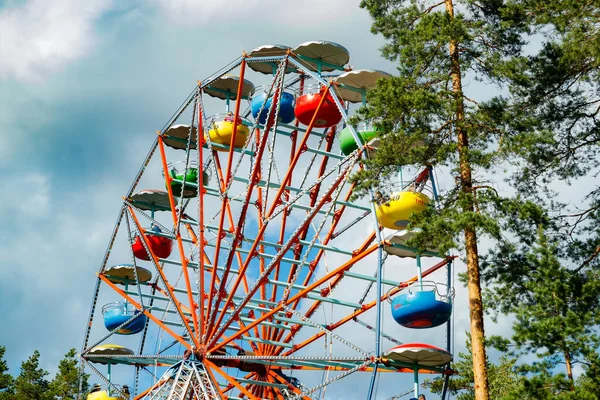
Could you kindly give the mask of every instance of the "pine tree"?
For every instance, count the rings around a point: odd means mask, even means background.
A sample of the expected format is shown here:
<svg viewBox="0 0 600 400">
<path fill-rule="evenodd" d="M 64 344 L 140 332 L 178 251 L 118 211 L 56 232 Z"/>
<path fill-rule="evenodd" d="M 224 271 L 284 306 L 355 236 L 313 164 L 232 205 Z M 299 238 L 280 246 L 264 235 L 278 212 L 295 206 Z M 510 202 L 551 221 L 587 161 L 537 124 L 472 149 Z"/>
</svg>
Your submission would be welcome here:
<svg viewBox="0 0 600 400">
<path fill-rule="evenodd" d="M 598 316 L 597 292 L 600 276 L 600 187 L 596 178 L 600 172 L 600 120 L 600 31 L 598 27 L 600 5 L 599 1 L 511 0 L 510 5 L 513 19 L 536 35 L 537 50 L 521 60 L 520 70 L 513 70 L 510 89 L 514 103 L 504 99 L 498 101 L 495 114 L 491 113 L 491 119 L 509 131 L 504 144 L 509 151 L 522 156 L 511 181 L 522 195 L 528 196 L 547 208 L 551 216 L 527 226 L 527 221 L 507 218 L 516 243 L 504 242 L 494 253 L 483 275 L 483 280 L 496 285 L 490 295 L 488 304 L 500 312 L 517 314 L 517 321 L 512 342 L 520 352 L 538 352 L 540 360 L 521 367 L 528 375 L 525 387 L 527 396 L 538 399 L 571 398 L 575 399 L 600 398 L 600 367 L 597 349 L 600 343 L 597 332 Z M 563 193 L 558 189 L 578 180 L 589 182 L 582 192 L 566 189 Z M 584 374 L 578 381 L 573 378 L 572 365 L 582 362 Z M 540 223 L 550 233 L 539 236 L 534 232 Z M 555 197 L 568 192 L 567 201 L 559 202 Z"/>
<path fill-rule="evenodd" d="M 61 400 L 73 400 L 77 398 L 79 387 L 79 372 L 77 354 L 76 349 L 71 349 L 66 354 L 64 359 L 59 362 L 58 371 L 55 377 L 50 383 L 50 389 L 55 397 Z M 82 388 L 83 392 L 87 391 L 89 374 L 84 374 L 83 379 L 83 384 Z"/>
<path fill-rule="evenodd" d="M 13 391 L 13 387 L 14 381 L 11 375 L 7 372 L 9 369 L 7 363 L 4 359 L 5 350 L 6 350 L 4 346 L 0 346 L 0 400 L 8 400 L 11 398 Z"/>
<path fill-rule="evenodd" d="M 501 147 L 504 125 L 493 119 L 498 114 L 495 101 L 485 102 L 488 93 L 470 97 L 464 91 L 464 79 L 485 81 L 492 84 L 501 84 L 522 61 L 518 57 L 522 43 L 521 36 L 523 26 L 517 23 L 503 24 L 505 9 L 502 1 L 447 0 L 418 2 L 409 0 L 363 0 L 361 6 L 369 11 L 374 21 L 372 31 L 383 35 L 387 42 L 381 51 L 385 57 L 398 63 L 398 75 L 379 82 L 377 88 L 370 93 L 368 107 L 360 112 L 361 118 L 374 121 L 382 140 L 375 156 L 366 161 L 368 167 L 354 176 L 359 195 L 372 188 L 382 190 L 386 179 L 395 174 L 399 166 L 420 166 L 430 163 L 451 168 L 456 177 L 457 186 L 442 196 L 443 209 L 435 211 L 432 207 L 412 220 L 411 227 L 422 228 L 412 243 L 422 248 L 432 245 L 442 250 L 460 246 L 466 253 L 475 393 L 478 400 L 489 399 L 479 265 L 478 236 L 487 235 L 499 237 L 499 223 L 487 215 L 487 207 L 498 194 L 488 183 L 475 178 L 503 161 L 505 154 Z"/>
<path fill-rule="evenodd" d="M 22 363 L 20 374 L 15 380 L 14 386 L 15 390 L 14 400 L 49 400 L 54 398 L 49 388 L 49 383 L 46 378 L 48 372 L 39 367 L 39 362 L 40 354 L 36 349 L 31 357 Z"/>
<path fill-rule="evenodd" d="M 598 381 L 597 370 L 591 367 L 598 364 L 597 349 L 600 344 L 600 337 L 596 328 L 600 322 L 600 300 L 597 295 L 600 288 L 600 278 L 597 273 L 589 269 L 579 269 L 569 268 L 567 259 L 561 258 L 561 254 L 569 254 L 560 250 L 565 241 L 561 235 L 550 237 L 539 227 L 537 242 L 531 244 L 516 234 L 516 244 L 507 240 L 482 263 L 483 279 L 489 284 L 486 293 L 486 304 L 489 308 L 505 314 L 513 314 L 516 318 L 510 340 L 495 340 L 495 345 L 506 351 L 509 345 L 514 347 L 513 352 L 518 355 L 536 354 L 538 361 L 521 365 L 520 369 L 526 376 L 524 390 L 531 398 L 542 399 L 561 398 L 594 399 L 596 395 L 585 388 L 585 382 Z M 586 366 L 586 375 L 580 383 L 576 382 L 573 372 L 574 364 L 583 362 Z"/>
<path fill-rule="evenodd" d="M 506 137 L 506 146 L 523 157 L 512 182 L 524 194 L 536 197 L 538 201 L 545 202 L 560 215 L 570 239 L 572 238 L 571 255 L 582 268 L 591 263 L 600 269 L 600 188 L 597 178 L 600 173 L 600 41 L 598 22 L 600 15 L 600 3 L 596 0 L 585 1 L 569 0 L 511 0 L 511 8 L 515 21 L 530 28 L 532 34 L 536 34 L 539 50 L 525 58 L 519 71 L 514 71 L 510 91 L 519 101 L 512 107 L 497 108 L 498 113 L 492 118 L 498 123 L 505 124 L 511 134 Z M 585 178 L 589 183 L 587 192 L 573 193 L 568 204 L 556 202 L 556 185 L 551 185 L 559 180 L 566 184 Z"/>
<path fill-rule="evenodd" d="M 499 358 L 498 363 L 487 362 L 487 367 L 489 383 L 489 390 L 490 398 L 497 400 L 508 400 L 512 394 L 522 393 L 523 389 L 522 377 L 517 371 L 516 366 L 517 358 L 508 355 L 504 355 Z M 458 400 L 471 400 L 475 399 L 474 383 L 474 378 L 472 366 L 472 359 L 470 338 L 468 333 L 466 343 L 467 353 L 460 353 L 451 367 L 456 372 L 451 378 L 449 382 L 448 393 Z M 426 381 L 425 384 L 434 394 L 441 394 L 443 390 L 443 384 L 444 378 L 438 378 L 431 381 Z"/>
</svg>

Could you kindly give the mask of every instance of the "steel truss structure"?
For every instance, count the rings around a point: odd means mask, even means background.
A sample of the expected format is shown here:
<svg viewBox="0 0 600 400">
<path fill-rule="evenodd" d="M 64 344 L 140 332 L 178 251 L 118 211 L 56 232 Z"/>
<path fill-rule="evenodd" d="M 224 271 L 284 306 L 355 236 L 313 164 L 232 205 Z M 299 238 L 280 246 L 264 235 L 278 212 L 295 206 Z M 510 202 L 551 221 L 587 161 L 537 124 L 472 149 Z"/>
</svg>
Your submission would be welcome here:
<svg viewBox="0 0 600 400">
<path fill-rule="evenodd" d="M 377 373 L 414 372 L 414 365 L 391 361 L 382 355 L 383 342 L 400 343 L 400 335 L 383 332 L 382 323 L 385 301 L 413 283 L 446 267 L 450 286 L 450 258 L 434 252 L 427 254 L 440 260 L 410 279 L 396 280 L 384 278 L 385 246 L 403 248 L 420 261 L 418 250 L 386 240 L 375 215 L 374 199 L 352 199 L 354 185 L 348 181 L 368 152 L 351 120 L 335 79 L 337 71 L 327 75 L 311 67 L 311 59 L 289 52 L 275 56 L 251 56 L 246 54 L 198 84 L 156 138 L 125 197 L 99 271 L 81 353 L 82 365 L 98 374 L 115 397 L 128 397 L 110 375 L 110 368 L 131 367 L 134 399 L 313 399 L 326 387 L 356 373 L 371 374 L 370 387 L 364 389 L 364 397 L 374 398 Z M 324 100 L 319 101 L 309 125 L 280 123 L 278 101 L 286 90 L 301 94 L 309 82 L 318 85 L 321 93 L 330 94 L 342 118 L 341 123 L 325 128 L 314 127 Z M 234 128 L 228 145 L 214 140 L 206 132 L 214 127 L 207 94 L 218 80 L 234 75 L 238 88 L 227 95 L 227 106 Z M 274 66 L 265 91 L 276 107 L 261 106 L 270 113 L 265 123 L 249 119 L 243 86 L 249 76 L 248 66 L 261 63 Z M 131 310 L 129 319 L 111 331 L 104 330 L 97 304 L 105 299 L 118 300 Z M 337 134 L 342 126 L 348 126 L 360 148 L 346 156 L 336 151 Z M 174 249 L 171 255 L 162 259 L 151 245 L 154 236 L 171 239 Z M 98 353 L 94 350 L 108 343 L 138 343 L 135 351 Z M 120 335 L 123 328 L 138 318 L 146 318 L 144 330 L 134 335 Z M 164 191 L 162 201 L 145 203 L 139 189 L 142 184 L 158 193 Z M 110 276 L 111 266 L 128 262 L 132 276 Z M 242 146 L 235 146 L 238 127 L 246 125 L 249 133 Z M 139 239 L 148 260 L 142 260 L 131 252 L 131 246 Z M 183 161 L 183 179 L 170 173 L 173 161 Z M 448 373 L 447 366 L 418 368 L 421 373 Z M 198 173 L 193 183 L 184 179 L 194 165 Z M 350 332 L 349 325 L 369 339 L 363 342 Z M 97 363 L 109 365 L 108 377 L 98 370 Z M 144 268 L 152 271 L 152 279 L 144 279 L 139 275 Z M 163 179 L 158 179 L 152 165 L 163 170 Z M 448 344 L 451 330 L 449 323 L 444 333 Z M 176 126 L 187 134 L 172 135 Z M 194 194 L 184 197 L 182 185 Z M 236 101 L 233 110 L 229 110 L 229 100 Z"/>
</svg>

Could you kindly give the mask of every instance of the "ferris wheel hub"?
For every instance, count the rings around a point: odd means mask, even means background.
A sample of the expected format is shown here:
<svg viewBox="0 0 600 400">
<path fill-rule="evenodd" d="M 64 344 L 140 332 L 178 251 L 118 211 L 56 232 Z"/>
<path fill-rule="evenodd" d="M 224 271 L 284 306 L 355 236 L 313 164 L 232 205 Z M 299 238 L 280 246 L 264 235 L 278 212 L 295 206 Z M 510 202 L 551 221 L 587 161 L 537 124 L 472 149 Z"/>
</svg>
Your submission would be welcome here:
<svg viewBox="0 0 600 400">
<path fill-rule="evenodd" d="M 195 360 L 201 362 L 205 359 L 208 354 L 208 349 L 206 345 L 202 344 L 197 348 L 192 349 L 192 356 L 193 354 Z"/>
</svg>

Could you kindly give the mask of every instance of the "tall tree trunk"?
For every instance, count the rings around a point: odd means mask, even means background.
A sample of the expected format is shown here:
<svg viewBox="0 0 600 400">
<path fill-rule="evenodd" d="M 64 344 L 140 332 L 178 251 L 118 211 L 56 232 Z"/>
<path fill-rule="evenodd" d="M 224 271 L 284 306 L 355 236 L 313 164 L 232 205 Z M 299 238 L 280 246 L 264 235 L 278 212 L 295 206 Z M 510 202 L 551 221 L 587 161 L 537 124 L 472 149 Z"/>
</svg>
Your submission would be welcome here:
<svg viewBox="0 0 600 400">
<path fill-rule="evenodd" d="M 570 383 L 571 390 L 573 391 L 575 390 L 574 381 L 572 370 L 572 362 L 570 354 L 567 346 L 565 342 L 563 341 L 561 349 L 563 353 L 565 361 L 567 373 Z M 557 293 L 552 293 L 553 300 L 555 301 L 555 316 L 560 317 L 563 315 L 559 311 L 559 307 L 557 299 Z"/>
<path fill-rule="evenodd" d="M 472 349 L 475 396 L 476 400 L 489 400 L 488 382 L 486 364 L 486 354 L 484 342 L 484 327 L 477 240 L 475 229 L 471 226 L 464 229 L 466 256 L 470 317 L 470 329 L 472 340 Z M 469 159 L 469 149 L 468 134 L 464 128 L 463 124 L 465 117 L 458 44 L 456 40 L 451 40 L 449 46 L 451 61 L 451 76 L 456 105 L 455 115 L 456 120 L 457 145 L 459 153 L 459 161 L 462 192 L 468 196 L 472 196 L 472 177 Z M 445 5 L 451 21 L 454 17 L 453 0 L 445 0 Z M 463 208 L 465 212 L 474 212 L 473 200 L 469 200 Z"/>
<path fill-rule="evenodd" d="M 563 350 L 563 352 L 565 359 L 567 374 L 570 381 L 571 389 L 571 390 L 575 390 L 574 383 L 574 381 L 572 369 L 572 362 L 570 354 L 568 350 Z"/>
</svg>

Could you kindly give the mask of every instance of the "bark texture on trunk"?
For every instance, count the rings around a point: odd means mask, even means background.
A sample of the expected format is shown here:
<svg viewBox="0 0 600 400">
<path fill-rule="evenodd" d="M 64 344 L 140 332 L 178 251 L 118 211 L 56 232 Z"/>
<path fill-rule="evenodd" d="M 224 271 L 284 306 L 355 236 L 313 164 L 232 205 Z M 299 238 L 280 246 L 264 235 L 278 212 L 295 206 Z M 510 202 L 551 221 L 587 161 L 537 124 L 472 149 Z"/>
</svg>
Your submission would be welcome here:
<svg viewBox="0 0 600 400">
<path fill-rule="evenodd" d="M 574 383 L 574 381 L 572 369 L 572 364 L 571 357 L 569 351 L 565 350 L 564 349 L 564 354 L 566 366 L 567 374 L 570 381 L 571 386 L 571 390 L 575 390 Z"/>
<path fill-rule="evenodd" d="M 484 343 L 484 327 L 477 240 L 475 229 L 471 227 L 467 227 L 464 232 L 468 281 L 468 286 L 470 318 L 470 330 L 472 343 L 475 400 L 489 400 L 488 382 L 486 364 L 486 353 Z M 454 39 L 449 42 L 449 49 L 451 61 L 451 75 L 453 91 L 456 101 L 456 108 L 455 112 L 456 122 L 457 145 L 459 153 L 459 163 L 462 192 L 472 197 L 472 175 L 468 152 L 469 148 L 468 135 L 462 124 L 465 118 L 458 44 Z M 453 0 L 445 0 L 445 6 L 450 18 L 454 20 L 454 13 Z M 474 207 L 473 201 L 469 201 L 464 207 L 464 211 L 473 213 Z"/>
</svg>

